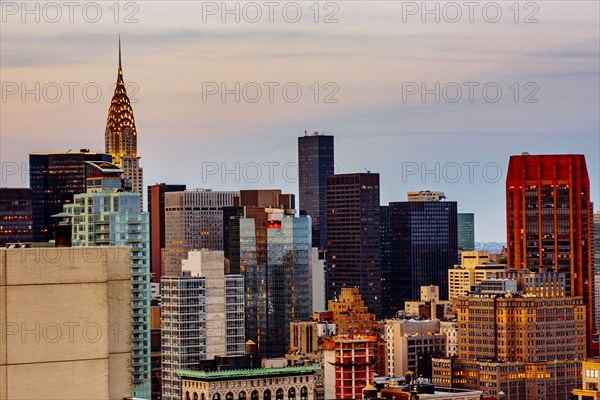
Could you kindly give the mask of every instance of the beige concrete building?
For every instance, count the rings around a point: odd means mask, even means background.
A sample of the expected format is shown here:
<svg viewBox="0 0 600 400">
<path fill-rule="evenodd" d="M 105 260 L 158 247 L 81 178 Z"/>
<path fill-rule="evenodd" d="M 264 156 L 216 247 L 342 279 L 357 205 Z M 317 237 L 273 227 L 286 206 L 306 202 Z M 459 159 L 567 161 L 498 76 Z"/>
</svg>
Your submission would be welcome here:
<svg viewBox="0 0 600 400">
<path fill-rule="evenodd" d="M 574 400 L 591 400 L 600 399 L 600 360 L 590 360 L 582 362 L 582 388 L 573 390 L 573 396 Z"/>
<path fill-rule="evenodd" d="M 409 301 L 405 302 L 405 311 L 412 316 L 421 319 L 443 319 L 445 315 L 451 312 L 451 301 L 440 301 L 439 292 L 439 286 L 430 285 L 428 286 L 421 286 L 420 291 L 420 301 Z"/>
<path fill-rule="evenodd" d="M 496 277 L 496 274 L 506 271 L 506 265 L 493 262 L 490 261 L 488 252 L 482 251 L 464 251 L 461 255 L 461 265 L 448 270 L 448 298 L 452 301 L 458 297 L 467 295 L 473 286 L 488 278 Z"/>
<path fill-rule="evenodd" d="M 131 317 L 130 250 L 124 247 L 66 247 L 58 248 L 0 249 L 0 348 L 0 399 L 121 399 L 132 396 L 131 363 L 132 352 L 130 335 Z"/>
<path fill-rule="evenodd" d="M 314 388 L 314 374 L 320 371 L 320 366 L 297 366 L 291 367 L 217 371 L 212 372 L 179 370 L 182 383 L 182 400 L 281 400 L 285 399 L 314 400 L 313 392 Z"/>
<path fill-rule="evenodd" d="M 386 351 L 385 355 L 386 363 L 386 376 L 403 376 L 409 371 L 418 376 L 423 374 L 425 376 L 429 374 L 430 365 L 426 365 L 427 361 L 419 356 L 426 355 L 433 357 L 439 357 L 446 354 L 446 338 L 444 334 L 440 333 L 440 320 L 435 320 L 394 319 L 392 320 L 385 320 L 384 325 L 385 341 Z"/>
</svg>

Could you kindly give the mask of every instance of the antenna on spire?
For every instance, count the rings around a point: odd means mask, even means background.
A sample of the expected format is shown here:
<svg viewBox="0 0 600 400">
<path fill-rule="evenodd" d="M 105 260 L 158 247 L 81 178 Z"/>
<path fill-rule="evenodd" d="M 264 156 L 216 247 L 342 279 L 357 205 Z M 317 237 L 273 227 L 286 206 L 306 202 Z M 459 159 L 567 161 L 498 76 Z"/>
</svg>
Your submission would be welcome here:
<svg viewBox="0 0 600 400">
<path fill-rule="evenodd" d="M 121 68 L 121 44 L 120 33 L 119 36 L 119 68 Z"/>
</svg>

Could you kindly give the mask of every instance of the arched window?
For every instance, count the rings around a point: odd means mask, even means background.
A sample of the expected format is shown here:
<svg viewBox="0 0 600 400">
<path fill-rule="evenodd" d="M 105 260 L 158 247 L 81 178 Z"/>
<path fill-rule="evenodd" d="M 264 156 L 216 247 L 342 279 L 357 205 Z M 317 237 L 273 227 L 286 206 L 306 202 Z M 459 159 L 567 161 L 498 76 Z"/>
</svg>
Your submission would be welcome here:
<svg viewBox="0 0 600 400">
<path fill-rule="evenodd" d="M 185 400 L 190 400 L 190 395 L 189 391 L 186 391 L 185 396 Z"/>
<path fill-rule="evenodd" d="M 193 395 L 193 400 L 198 400 L 198 394 L 194 392 Z M 204 393 L 202 396 L 202 400 L 206 400 L 204 398 Z"/>
<path fill-rule="evenodd" d="M 279 388 L 276 392 L 276 400 L 283 400 L 284 398 L 284 394 L 283 389 Z"/>
<path fill-rule="evenodd" d="M 308 390 L 305 386 L 301 388 L 300 393 L 300 400 L 307 400 L 308 398 Z"/>
<path fill-rule="evenodd" d="M 246 400 L 246 393 L 245 391 L 241 391 L 238 396 L 238 400 Z"/>
<path fill-rule="evenodd" d="M 250 399 L 253 400 L 259 400 L 259 392 L 256 390 L 252 391 L 251 394 Z"/>
<path fill-rule="evenodd" d="M 234 400 L 234 396 L 232 392 L 228 392 L 226 395 L 226 400 Z"/>
<path fill-rule="evenodd" d="M 263 394 L 263 400 L 271 400 L 271 391 L 268 389 L 266 389 Z"/>
<path fill-rule="evenodd" d="M 288 400 L 294 400 L 296 399 L 296 395 L 295 390 L 294 388 L 290 388 L 288 391 Z"/>
<path fill-rule="evenodd" d="M 221 398 L 220 394 L 219 393 L 215 393 L 214 395 L 213 393 L 212 400 L 220 400 Z"/>
</svg>

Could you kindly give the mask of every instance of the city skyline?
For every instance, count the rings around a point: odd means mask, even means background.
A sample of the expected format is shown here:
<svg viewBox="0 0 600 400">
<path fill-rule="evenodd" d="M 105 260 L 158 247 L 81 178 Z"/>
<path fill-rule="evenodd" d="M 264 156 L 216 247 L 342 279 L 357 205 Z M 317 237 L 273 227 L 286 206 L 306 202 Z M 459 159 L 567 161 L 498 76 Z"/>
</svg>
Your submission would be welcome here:
<svg viewBox="0 0 600 400">
<path fill-rule="evenodd" d="M 504 187 L 509 156 L 527 151 L 531 154 L 584 153 L 589 167 L 592 203 L 599 204 L 598 101 L 597 2 L 541 3 L 535 16 L 540 23 L 515 23 L 507 4 L 499 24 L 487 23 L 476 13 L 476 21 L 453 24 L 448 21 L 421 23 L 421 15 L 403 15 L 402 4 L 377 2 L 378 8 L 355 2 L 338 4 L 337 24 L 313 23 L 306 3 L 303 18 L 297 25 L 279 19 L 276 23 L 221 22 L 221 15 L 202 15 L 200 8 L 188 3 L 178 3 L 178 17 L 168 12 L 169 4 L 138 5 L 137 24 L 115 24 L 107 7 L 103 11 L 103 19 L 94 25 L 75 14 L 75 24 L 67 21 L 22 23 L 20 16 L 5 15 L 2 31 L 3 92 L 0 133 L 3 187 L 27 187 L 29 174 L 12 167 L 25 169 L 28 153 L 85 148 L 104 151 L 103 134 L 118 60 L 117 37 L 122 33 L 123 69 L 139 132 L 138 148 L 147 183 L 172 182 L 219 190 L 281 188 L 284 192 L 298 193 L 298 179 L 283 176 L 284 165 L 296 162 L 296 137 L 315 131 L 336 136 L 336 173 L 374 171 L 381 175 L 381 204 L 405 200 L 408 190 L 439 190 L 458 203 L 458 212 L 476 213 L 476 241 L 505 242 Z M 202 99 L 203 83 L 298 82 L 305 94 L 297 104 L 284 101 L 232 102 L 222 103 L 218 95 Z M 497 104 L 481 100 L 451 103 L 446 96 L 438 103 L 412 95 L 404 103 L 402 90 L 411 82 L 428 84 L 471 81 L 499 83 L 505 95 Z M 11 83 L 33 87 L 57 81 L 63 89 L 63 97 L 55 103 L 48 101 L 53 92 L 41 93 L 37 103 L 32 95 L 11 94 Z M 91 81 L 103 89 L 97 103 L 82 98 L 81 87 Z M 234 169 L 237 163 L 254 177 L 257 164 L 261 169 L 261 180 L 245 179 L 242 172 L 221 177 L 222 168 Z M 437 168 L 453 178 L 457 164 L 463 176 L 457 182 L 421 172 Z M 538 103 L 524 103 L 526 82 L 536 82 Z M 336 103 L 324 103 L 328 81 L 337 84 Z M 72 104 L 67 98 L 67 82 L 79 82 Z M 318 81 L 321 90 L 317 104 L 309 86 Z M 520 83 L 519 103 L 512 100 L 512 83 Z M 269 181 L 266 163 L 273 165 L 275 180 Z M 489 163 L 489 177 L 481 176 L 482 167 Z M 472 165 L 475 173 L 473 183 L 466 177 Z M 321 10 L 320 20 L 335 10 Z M 132 11 L 121 9 L 120 20 Z M 521 10 L 520 20 L 532 12 Z M 551 34 L 562 27 L 560 38 Z"/>
</svg>

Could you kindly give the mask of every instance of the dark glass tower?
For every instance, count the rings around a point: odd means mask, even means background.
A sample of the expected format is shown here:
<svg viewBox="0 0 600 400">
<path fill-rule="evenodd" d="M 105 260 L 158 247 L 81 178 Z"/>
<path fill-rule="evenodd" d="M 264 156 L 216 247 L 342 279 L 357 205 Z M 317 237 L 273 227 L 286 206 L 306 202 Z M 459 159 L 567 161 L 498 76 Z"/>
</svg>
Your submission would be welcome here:
<svg viewBox="0 0 600 400">
<path fill-rule="evenodd" d="M 334 174 L 334 136 L 320 135 L 316 132 L 312 135 L 307 135 L 298 138 L 299 189 L 299 207 L 301 213 L 305 212 L 312 217 L 312 246 L 321 249 L 325 249 L 327 240 L 326 219 L 326 198 L 327 176 Z"/>
<path fill-rule="evenodd" d="M 151 271 L 154 281 L 160 282 L 163 269 L 162 254 L 165 247 L 165 193 L 169 192 L 186 191 L 186 185 L 168 184 L 160 183 L 148 187 L 148 210 L 150 214 L 150 248 L 151 246 L 150 257 Z"/>
<path fill-rule="evenodd" d="M 474 213 L 457 213 L 458 235 L 458 245 L 459 249 L 466 251 L 472 251 L 475 249 L 474 218 Z"/>
<path fill-rule="evenodd" d="M 32 240 L 32 194 L 30 189 L 26 188 L 0 188 L 0 246 L 4 246 L 6 243 L 21 242 L 27 242 Z"/>
<path fill-rule="evenodd" d="M 311 222 L 308 216 L 293 216 L 294 202 L 293 196 L 282 194 L 280 190 L 244 190 L 240 192 L 239 206 L 223 207 L 224 220 L 225 256 L 229 262 L 229 271 L 243 275 L 245 291 L 246 340 L 253 340 L 257 344 L 260 355 L 269 358 L 283 357 L 289 349 L 289 324 L 293 321 L 309 321 L 312 312 L 309 263 L 311 244 Z"/>
<path fill-rule="evenodd" d="M 457 214 L 457 203 L 446 201 L 408 201 L 389 203 L 388 228 L 389 251 L 387 265 L 383 266 L 384 301 L 384 316 L 389 317 L 394 315 L 398 311 L 404 309 L 404 301 L 419 300 L 420 286 L 431 285 L 439 286 L 440 297 L 446 300 L 448 292 L 448 270 L 458 263 Z"/>
<path fill-rule="evenodd" d="M 80 152 L 33 154 L 29 155 L 30 171 L 30 184 L 32 192 L 33 232 L 33 241 L 40 242 L 52 240 L 54 228 L 59 222 L 53 220 L 50 216 L 63 212 L 63 205 L 73 202 L 73 195 L 85 192 L 85 161 L 103 161 L 112 162 L 112 158 L 109 154 L 99 153 L 91 153 L 83 148 Z"/>
<path fill-rule="evenodd" d="M 375 314 L 378 319 L 381 315 L 381 280 L 380 243 L 379 174 L 373 173 L 357 173 L 353 174 L 331 175 L 327 179 L 327 299 L 331 300 L 340 294 L 342 287 L 359 288 L 369 312 Z"/>
</svg>

